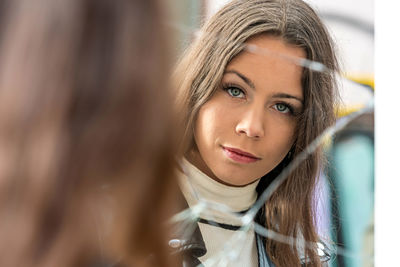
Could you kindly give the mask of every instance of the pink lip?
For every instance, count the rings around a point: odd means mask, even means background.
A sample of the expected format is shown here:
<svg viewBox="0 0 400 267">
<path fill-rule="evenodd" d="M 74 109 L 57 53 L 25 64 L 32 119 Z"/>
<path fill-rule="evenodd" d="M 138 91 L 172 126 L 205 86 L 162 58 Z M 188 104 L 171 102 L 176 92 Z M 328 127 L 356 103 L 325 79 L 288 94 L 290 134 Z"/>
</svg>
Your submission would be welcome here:
<svg viewBox="0 0 400 267">
<path fill-rule="evenodd" d="M 241 150 L 239 149 L 227 147 L 222 146 L 223 150 L 224 151 L 226 156 L 235 161 L 241 163 L 252 163 L 257 161 L 261 159 L 252 154 Z"/>
</svg>

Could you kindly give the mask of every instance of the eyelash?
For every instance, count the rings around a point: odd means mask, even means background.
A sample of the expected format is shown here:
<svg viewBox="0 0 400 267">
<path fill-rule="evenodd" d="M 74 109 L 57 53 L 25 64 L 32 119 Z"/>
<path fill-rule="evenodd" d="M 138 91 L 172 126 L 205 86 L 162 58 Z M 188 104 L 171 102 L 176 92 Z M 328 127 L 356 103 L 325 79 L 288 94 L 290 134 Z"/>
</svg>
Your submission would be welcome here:
<svg viewBox="0 0 400 267">
<path fill-rule="evenodd" d="M 279 102 L 273 105 L 277 111 L 283 114 L 288 114 L 292 116 L 296 116 L 298 112 L 296 112 L 294 107 L 290 104 L 285 102 Z M 235 96 L 230 93 L 230 90 L 235 89 L 239 90 L 242 95 L 246 96 L 246 94 L 244 90 L 237 86 L 233 84 L 226 84 L 222 86 L 222 88 L 230 97 L 239 99 L 244 97 Z M 276 107 L 278 105 L 283 105 L 289 110 L 286 112 L 279 111 Z"/>
<path fill-rule="evenodd" d="M 277 111 L 282 113 L 285 114 L 295 115 L 294 108 L 291 104 L 283 102 L 278 102 L 280 103 L 277 103 L 273 105 Z M 279 111 L 277 108 L 278 105 L 282 105 L 286 107 L 288 111 L 286 112 Z"/>
<path fill-rule="evenodd" d="M 244 90 L 235 85 L 231 84 L 225 84 L 227 85 L 223 85 L 222 89 L 228 93 L 228 95 L 234 98 L 242 98 L 244 97 L 235 96 L 230 93 L 230 90 L 234 89 L 239 90 L 242 95 L 243 93 L 243 96 L 246 96 L 246 94 Z"/>
</svg>

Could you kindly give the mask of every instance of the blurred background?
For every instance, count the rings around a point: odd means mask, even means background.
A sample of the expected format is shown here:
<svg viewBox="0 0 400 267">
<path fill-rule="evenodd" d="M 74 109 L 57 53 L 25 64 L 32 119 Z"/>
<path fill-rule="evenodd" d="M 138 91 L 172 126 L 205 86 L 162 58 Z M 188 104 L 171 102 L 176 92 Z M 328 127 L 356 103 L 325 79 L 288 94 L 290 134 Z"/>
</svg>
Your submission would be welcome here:
<svg viewBox="0 0 400 267">
<path fill-rule="evenodd" d="M 335 135 L 327 144 L 325 148 L 329 158 L 329 165 L 321 176 L 321 182 L 316 197 L 318 204 L 318 216 L 317 221 L 320 234 L 327 242 L 339 247 L 339 252 L 330 262 L 330 266 L 347 266 L 351 267 L 366 266 L 373 266 L 374 247 L 374 115 L 370 113 L 361 116 Z M 374 5 L 372 0 L 356 0 L 351 2 L 343 0 L 332 1 L 326 0 L 309 0 L 307 1 L 323 19 L 335 42 L 342 73 L 338 74 L 338 78 L 342 103 L 338 110 L 339 120 L 345 117 L 361 108 L 374 99 Z M 228 0 L 181 0 L 178 5 L 174 5 L 172 17 L 177 18 L 171 25 L 177 30 L 179 43 L 176 49 L 177 57 L 194 37 L 201 24 L 221 8 Z"/>
</svg>

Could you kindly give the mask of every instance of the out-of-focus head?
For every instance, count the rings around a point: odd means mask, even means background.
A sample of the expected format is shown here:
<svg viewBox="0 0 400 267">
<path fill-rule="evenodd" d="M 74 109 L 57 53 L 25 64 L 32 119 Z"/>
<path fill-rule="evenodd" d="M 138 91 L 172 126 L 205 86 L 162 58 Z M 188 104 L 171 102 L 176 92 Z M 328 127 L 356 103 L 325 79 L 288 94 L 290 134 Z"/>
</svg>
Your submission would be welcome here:
<svg viewBox="0 0 400 267">
<path fill-rule="evenodd" d="M 2 2 L 0 44 L 0 214 L 3 219 L 0 225 L 0 261 L 2 266 L 85 266 L 93 260 L 120 260 L 124 264 L 134 264 L 167 266 L 167 258 L 164 246 L 165 232 L 160 222 L 167 217 L 173 181 L 174 134 L 170 125 L 172 119 L 167 79 L 169 62 L 165 30 L 162 25 L 163 15 L 159 1 L 121 0 L 13 0 Z M 152 264 L 145 260 L 154 251 Z"/>
</svg>

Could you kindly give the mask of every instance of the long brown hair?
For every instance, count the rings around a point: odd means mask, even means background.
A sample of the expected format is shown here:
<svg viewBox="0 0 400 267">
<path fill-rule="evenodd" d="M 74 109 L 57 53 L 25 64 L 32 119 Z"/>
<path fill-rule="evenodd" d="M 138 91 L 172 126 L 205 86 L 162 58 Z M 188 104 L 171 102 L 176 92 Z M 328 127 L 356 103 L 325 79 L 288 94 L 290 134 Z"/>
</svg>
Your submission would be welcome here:
<svg viewBox="0 0 400 267">
<path fill-rule="evenodd" d="M 163 15 L 159 1 L 119 0 L 17 0 L 7 1 L 1 1 L 0 66 L 0 266 L 86 266 L 104 261 L 116 262 L 124 266 L 170 266 L 166 245 L 166 233 L 163 222 L 169 215 L 175 187 L 173 166 L 176 138 L 170 126 L 173 119 L 167 81 L 169 62 L 165 30 L 162 26 Z"/>
<path fill-rule="evenodd" d="M 300 0 L 234 0 L 226 5 L 203 26 L 197 39 L 186 51 L 177 67 L 175 75 L 178 91 L 178 104 L 181 114 L 184 114 L 185 136 L 182 146 L 182 153 L 189 151 L 193 145 L 193 129 L 197 114 L 202 105 L 208 101 L 219 87 L 225 68 L 230 61 L 243 50 L 248 39 L 259 34 L 267 34 L 277 36 L 287 43 L 295 45 L 305 50 L 308 59 L 320 62 L 329 68 L 330 72 L 314 72 L 304 68 L 302 82 L 304 97 L 304 110 L 299 119 L 295 135 L 295 143 L 291 152 L 292 156 L 288 157 L 272 171 L 261 179 L 258 188 L 259 192 L 263 191 L 287 163 L 307 147 L 323 130 L 334 122 L 334 109 L 336 94 L 335 73 L 338 67 L 332 42 L 326 29 L 312 8 Z M 306 241 L 313 242 L 319 241 L 315 229 L 313 195 L 318 173 L 322 165 L 322 152 L 318 150 L 299 166 L 269 199 L 265 206 L 265 226 L 283 235 L 294 237 L 303 237 Z M 300 266 L 299 254 L 303 254 L 309 264 L 317 266 L 321 264 L 315 248 L 309 247 L 299 252 L 297 247 L 278 242 L 272 239 L 266 239 L 268 255 L 277 266 Z"/>
</svg>

